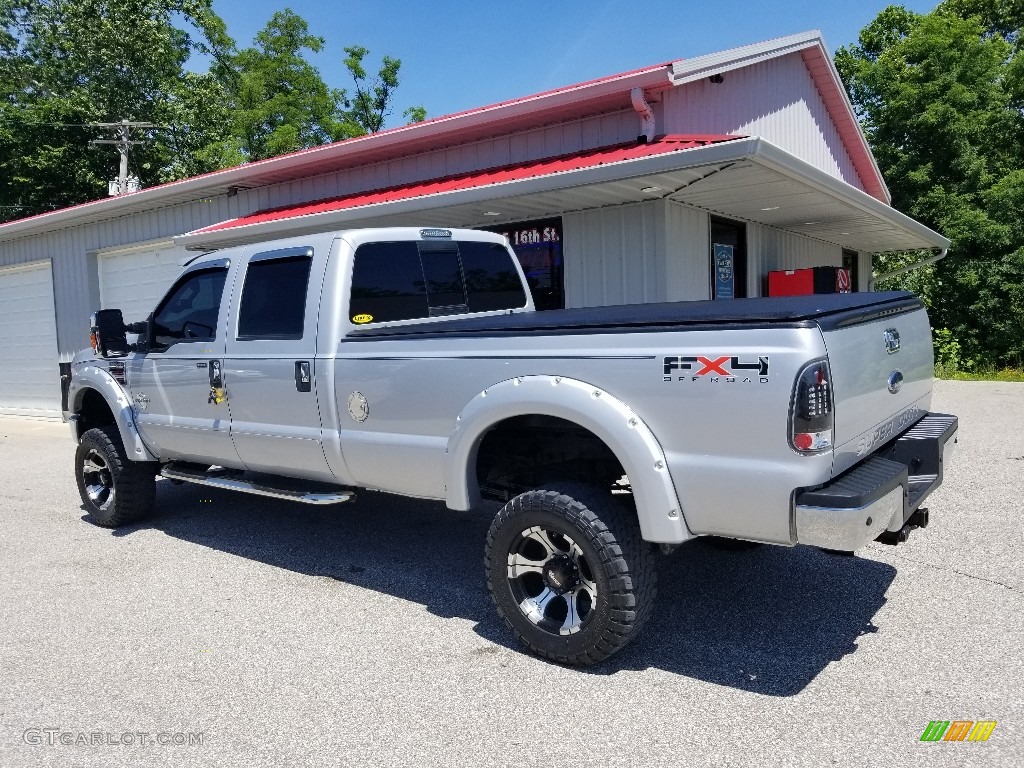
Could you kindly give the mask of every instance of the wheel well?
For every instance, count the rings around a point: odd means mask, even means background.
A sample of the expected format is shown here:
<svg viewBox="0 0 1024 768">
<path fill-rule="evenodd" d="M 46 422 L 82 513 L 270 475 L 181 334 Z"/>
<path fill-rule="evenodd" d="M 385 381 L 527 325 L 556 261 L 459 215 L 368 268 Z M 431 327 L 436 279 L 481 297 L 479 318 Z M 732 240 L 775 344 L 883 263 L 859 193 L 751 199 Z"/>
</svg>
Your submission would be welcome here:
<svg viewBox="0 0 1024 768">
<path fill-rule="evenodd" d="M 477 453 L 476 474 L 481 493 L 485 498 L 505 500 L 554 480 L 574 480 L 609 489 L 625 474 L 621 464 L 610 448 L 595 434 L 571 421 L 547 415 L 527 415 L 510 418 L 497 423 L 485 433 Z"/>
<path fill-rule="evenodd" d="M 83 435 L 88 429 L 117 424 L 112 411 L 106 401 L 100 393 L 93 389 L 88 389 L 83 394 L 80 405 L 76 411 L 78 418 L 78 432 L 79 436 Z"/>
</svg>

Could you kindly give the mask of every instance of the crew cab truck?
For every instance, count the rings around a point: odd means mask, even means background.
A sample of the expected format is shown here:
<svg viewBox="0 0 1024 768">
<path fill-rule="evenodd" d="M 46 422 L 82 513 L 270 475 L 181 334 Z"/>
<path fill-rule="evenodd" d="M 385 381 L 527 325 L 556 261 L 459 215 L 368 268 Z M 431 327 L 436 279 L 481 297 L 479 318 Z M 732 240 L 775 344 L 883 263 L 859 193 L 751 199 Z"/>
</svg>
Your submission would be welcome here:
<svg viewBox="0 0 1024 768">
<path fill-rule="evenodd" d="M 526 276 L 506 240 L 496 234 L 467 230 L 389 228 L 332 232 L 216 251 L 191 260 L 147 320 L 125 326 L 118 310 L 101 310 L 93 319 L 94 348 L 74 358 L 66 415 L 78 445 L 74 473 L 89 520 L 110 528 L 134 521 L 151 511 L 157 477 L 318 504 L 348 502 L 362 489 L 444 501 L 451 510 L 477 509 L 485 499 L 502 501 L 485 543 L 485 579 L 501 616 L 524 644 L 543 657 L 576 666 L 600 661 L 631 641 L 653 609 L 656 553 L 700 536 L 851 552 L 876 539 L 897 542 L 929 521 L 921 502 L 938 486 L 958 429 L 956 416 L 931 413 L 932 359 L 929 324 L 922 302 L 905 292 L 656 304 L 535 312 Z"/>
</svg>

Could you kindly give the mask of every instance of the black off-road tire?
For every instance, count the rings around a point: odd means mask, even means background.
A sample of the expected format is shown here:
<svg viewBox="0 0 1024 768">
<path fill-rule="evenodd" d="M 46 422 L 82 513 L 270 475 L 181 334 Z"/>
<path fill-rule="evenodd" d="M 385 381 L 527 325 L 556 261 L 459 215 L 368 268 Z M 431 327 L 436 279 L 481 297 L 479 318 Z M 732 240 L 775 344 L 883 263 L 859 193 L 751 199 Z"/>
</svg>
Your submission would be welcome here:
<svg viewBox="0 0 1024 768">
<path fill-rule="evenodd" d="M 87 430 L 82 436 L 75 454 L 75 475 L 78 488 L 90 522 L 103 527 L 115 528 L 142 519 L 152 511 L 155 497 L 155 477 L 157 464 L 153 462 L 134 462 L 128 460 L 117 427 L 111 425 Z"/>
<path fill-rule="evenodd" d="M 582 666 L 601 662 L 628 644 L 638 633 L 653 611 L 656 589 L 655 555 L 648 543 L 642 540 L 637 518 L 609 493 L 584 484 L 563 484 L 556 488 L 530 491 L 513 498 L 496 516 L 487 535 L 485 564 L 488 587 L 500 615 L 522 643 L 539 656 L 564 664 Z M 578 585 L 575 590 L 557 591 L 573 584 L 574 574 Z M 531 571 L 542 564 L 535 576 Z"/>
</svg>

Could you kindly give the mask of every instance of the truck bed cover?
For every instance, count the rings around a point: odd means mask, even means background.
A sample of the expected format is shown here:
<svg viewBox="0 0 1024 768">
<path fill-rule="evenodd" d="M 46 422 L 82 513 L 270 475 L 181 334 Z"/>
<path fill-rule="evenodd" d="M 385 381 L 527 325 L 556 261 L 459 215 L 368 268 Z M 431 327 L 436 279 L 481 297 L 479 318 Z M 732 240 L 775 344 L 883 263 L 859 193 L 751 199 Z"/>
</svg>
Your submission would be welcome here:
<svg viewBox="0 0 1024 768">
<path fill-rule="evenodd" d="M 784 297 L 673 302 L 555 310 L 531 313 L 514 313 L 439 322 L 437 317 L 425 322 L 396 326 L 359 329 L 348 334 L 347 338 L 354 341 L 386 338 L 476 336 L 544 335 L 596 333 L 653 332 L 663 330 L 705 330 L 738 327 L 790 326 L 805 327 L 816 325 L 826 330 L 864 322 L 921 308 L 924 304 L 909 292 L 893 291 Z"/>
</svg>

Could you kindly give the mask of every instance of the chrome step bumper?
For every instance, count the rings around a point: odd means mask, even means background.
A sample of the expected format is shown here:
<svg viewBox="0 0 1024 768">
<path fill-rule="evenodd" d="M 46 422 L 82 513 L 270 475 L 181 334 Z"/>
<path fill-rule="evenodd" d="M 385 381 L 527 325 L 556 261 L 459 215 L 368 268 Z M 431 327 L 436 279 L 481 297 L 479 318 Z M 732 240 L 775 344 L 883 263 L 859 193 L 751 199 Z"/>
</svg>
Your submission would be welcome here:
<svg viewBox="0 0 1024 768">
<path fill-rule="evenodd" d="M 903 435 L 880 449 L 867 459 L 822 487 L 797 492 L 794 515 L 798 543 L 842 551 L 853 551 L 880 537 L 886 543 L 905 541 L 911 529 L 923 526 L 924 514 L 913 517 L 927 496 L 942 483 L 944 465 L 957 441 L 958 417 L 945 414 L 928 414 Z"/>
</svg>

